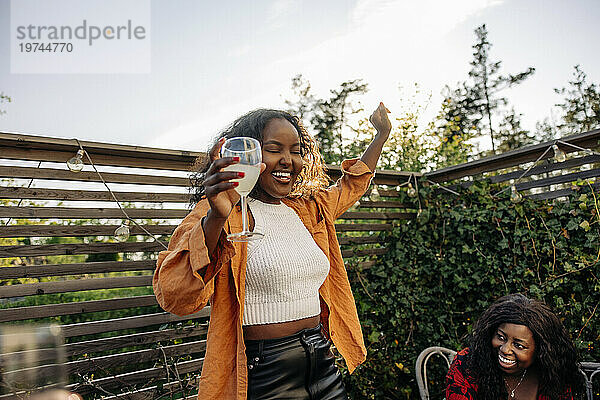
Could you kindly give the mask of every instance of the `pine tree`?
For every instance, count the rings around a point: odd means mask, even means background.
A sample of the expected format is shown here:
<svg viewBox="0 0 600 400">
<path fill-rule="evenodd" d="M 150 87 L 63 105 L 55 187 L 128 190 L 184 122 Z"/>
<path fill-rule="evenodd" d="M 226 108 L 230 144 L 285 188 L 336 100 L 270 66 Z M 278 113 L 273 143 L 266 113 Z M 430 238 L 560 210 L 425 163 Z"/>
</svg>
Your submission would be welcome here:
<svg viewBox="0 0 600 400">
<path fill-rule="evenodd" d="M 473 137 L 470 131 L 474 128 L 471 121 L 458 115 L 456 104 L 449 98 L 443 102 L 439 111 L 435 118 L 429 125 L 424 134 L 436 138 L 437 146 L 433 148 L 432 154 L 430 162 L 434 169 L 439 169 L 454 165 L 460 164 L 468 161 L 468 157 L 472 153 L 474 146 L 470 140 Z"/>
<path fill-rule="evenodd" d="M 302 74 L 298 74 L 293 78 L 291 87 L 297 101 L 293 101 L 286 99 L 285 102 L 287 106 L 287 111 L 293 115 L 297 116 L 303 123 L 307 117 L 310 121 L 317 100 L 311 92 L 311 85 L 309 81 L 305 79 Z"/>
<path fill-rule="evenodd" d="M 587 76 L 579 65 L 574 65 L 573 80 L 569 81 L 569 85 L 567 88 L 555 89 L 555 92 L 565 96 L 563 103 L 556 104 L 564 113 L 562 120 L 557 126 L 558 130 L 566 134 L 571 134 L 589 131 L 593 129 L 600 128 L 600 88 L 594 83 L 587 83 Z"/>
<path fill-rule="evenodd" d="M 358 95 L 368 92 L 368 85 L 359 79 L 343 82 L 338 89 L 334 89 L 330 90 L 331 96 L 327 99 L 317 101 L 314 115 L 311 121 L 312 126 L 316 133 L 315 137 L 320 143 L 324 158 L 326 163 L 338 163 L 346 158 L 345 146 L 343 132 L 348 126 L 349 117 L 364 110 L 359 106 L 355 106 L 352 97 Z"/>
<path fill-rule="evenodd" d="M 508 103 L 508 99 L 499 94 L 506 89 L 521 83 L 534 73 L 535 69 L 531 66 L 521 73 L 504 75 L 500 74 L 502 61 L 491 61 L 489 54 L 491 44 L 488 40 L 488 33 L 485 24 L 475 28 L 476 42 L 473 46 L 473 58 L 470 63 L 469 80 L 459 83 L 455 89 L 446 86 L 442 93 L 445 97 L 444 110 L 446 114 L 441 118 L 453 127 L 449 130 L 442 124 L 441 128 L 449 134 L 445 143 L 452 143 L 458 135 L 463 140 L 470 140 L 478 136 L 489 136 L 492 147 L 492 152 L 495 152 L 497 145 L 501 145 L 495 132 L 496 126 L 493 119 L 502 114 L 502 110 Z M 511 139 L 501 148 L 505 148 L 513 140 Z M 506 131 L 502 135 L 510 134 Z"/>
<path fill-rule="evenodd" d="M 546 118 L 536 124 L 536 134 L 544 141 L 548 141 L 560 137 L 592 130 L 600 127 L 600 89 L 598 85 L 594 83 L 588 83 L 587 76 L 580 65 L 574 65 L 573 80 L 568 81 L 568 86 L 554 89 L 555 93 L 565 96 L 562 102 L 554 105 L 558 108 L 558 115 L 551 118 Z"/>
<path fill-rule="evenodd" d="M 5 102 L 9 103 L 13 101 L 12 100 L 10 96 L 4 94 L 4 92 L 0 92 L 0 103 L 1 105 L 4 101 Z M 2 115 L 6 113 L 6 111 L 0 109 L 0 115 Z"/>
<path fill-rule="evenodd" d="M 498 132 L 498 138 L 500 143 L 498 147 L 498 152 L 504 152 L 522 147 L 526 145 L 534 143 L 535 137 L 528 131 L 522 128 L 521 123 L 521 118 L 522 114 L 517 113 L 513 107 L 511 110 L 505 113 L 502 120 L 499 125 Z"/>
<path fill-rule="evenodd" d="M 308 129 L 319 143 L 325 162 L 336 165 L 348 156 L 345 146 L 344 132 L 349 129 L 349 121 L 352 116 L 362 111 L 361 106 L 354 103 L 354 97 L 366 93 L 369 86 L 360 79 L 347 81 L 340 84 L 339 88 L 330 90 L 330 97 L 324 99 L 315 97 L 311 92 L 311 84 L 300 75 L 298 75 L 292 79 L 292 89 L 297 98 L 295 101 L 285 100 L 289 111 L 302 119 L 304 123 L 309 122 Z"/>
<path fill-rule="evenodd" d="M 424 104 L 418 102 L 421 92 L 419 85 L 415 83 L 413 87 L 406 88 L 400 87 L 400 96 L 403 100 L 402 106 L 394 110 L 395 119 L 394 126 L 383 148 L 378 164 L 378 168 L 406 171 L 422 171 L 433 166 L 432 161 L 439 140 L 428 128 L 424 129 L 420 126 L 421 118 L 429 103 L 430 95 L 427 96 Z M 376 131 L 367 118 L 362 118 L 358 123 L 357 127 L 352 127 L 353 138 L 346 147 L 346 157 L 359 157 L 375 136 Z"/>
</svg>

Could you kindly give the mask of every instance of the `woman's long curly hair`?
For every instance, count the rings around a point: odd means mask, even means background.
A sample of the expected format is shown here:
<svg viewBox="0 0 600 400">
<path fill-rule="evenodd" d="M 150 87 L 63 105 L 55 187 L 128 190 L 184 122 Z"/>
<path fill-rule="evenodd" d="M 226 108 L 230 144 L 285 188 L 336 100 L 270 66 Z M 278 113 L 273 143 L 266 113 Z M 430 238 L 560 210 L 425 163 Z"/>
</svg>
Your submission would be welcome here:
<svg viewBox="0 0 600 400">
<path fill-rule="evenodd" d="M 246 114 L 237 119 L 227 128 L 217 135 L 207 150 L 207 153 L 197 158 L 190 178 L 192 194 L 190 202 L 193 205 L 205 197 L 205 189 L 203 185 L 206 173 L 211 163 L 208 151 L 223 137 L 228 138 L 244 136 L 256 139 L 262 144 L 263 140 L 263 132 L 267 124 L 274 119 L 284 119 L 290 122 L 298 133 L 300 144 L 300 151 L 303 161 L 303 168 L 298 176 L 289 196 L 309 197 L 316 191 L 328 185 L 329 179 L 325 171 L 325 166 L 317 143 L 304 128 L 298 118 L 284 111 L 269 109 L 257 109 Z M 254 190 L 249 195 L 253 198 Z"/>
<path fill-rule="evenodd" d="M 485 400 L 507 399 L 508 395 L 503 378 L 502 372 L 498 364 L 498 353 L 492 348 L 491 341 L 499 326 L 505 323 L 509 323 L 527 326 L 532 332 L 535 342 L 535 355 L 534 364 L 538 370 L 539 392 L 547 396 L 551 399 L 561 399 L 570 387 L 573 394 L 582 392 L 582 377 L 578 369 L 576 350 L 564 326 L 553 312 L 545 304 L 528 298 L 521 294 L 510 294 L 499 299 L 490 306 L 481 316 L 475 324 L 469 342 L 470 351 L 468 356 L 467 367 L 478 383 L 478 396 Z"/>
</svg>

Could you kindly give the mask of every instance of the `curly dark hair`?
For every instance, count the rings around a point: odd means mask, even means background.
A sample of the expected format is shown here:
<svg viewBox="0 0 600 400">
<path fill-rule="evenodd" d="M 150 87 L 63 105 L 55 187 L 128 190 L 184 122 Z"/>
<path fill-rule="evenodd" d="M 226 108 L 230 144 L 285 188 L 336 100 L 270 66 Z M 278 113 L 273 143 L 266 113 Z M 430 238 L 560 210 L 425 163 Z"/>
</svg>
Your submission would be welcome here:
<svg viewBox="0 0 600 400">
<path fill-rule="evenodd" d="M 539 385 L 539 391 L 551 399 L 561 399 L 570 388 L 573 394 L 582 393 L 583 385 L 582 377 L 578 369 L 577 352 L 566 330 L 561 322 L 548 306 L 538 301 L 530 299 L 521 294 L 511 294 L 500 298 L 489 307 L 481 316 L 475 324 L 469 339 L 469 345 L 470 349 L 467 360 L 467 367 L 478 382 L 478 392 L 483 400 L 491 400 L 506 399 L 508 395 L 497 359 L 497 352 L 492 348 L 491 341 L 499 326 L 505 323 L 509 323 L 527 326 L 532 332 L 536 345 L 534 365 L 537 365 Z"/>
<path fill-rule="evenodd" d="M 264 127 L 273 119 L 284 119 L 290 122 L 298 133 L 300 144 L 300 152 L 304 163 L 302 171 L 298 176 L 289 196 L 310 196 L 314 191 L 324 187 L 329 183 L 329 179 L 325 172 L 325 166 L 317 143 L 311 135 L 307 132 L 298 118 L 284 111 L 269 109 L 256 109 L 240 117 L 218 135 L 214 139 L 207 150 L 211 149 L 222 137 L 228 138 L 244 136 L 255 138 L 262 144 Z M 207 153 L 197 158 L 190 178 L 192 194 L 190 201 L 191 206 L 205 197 L 203 182 L 211 161 Z M 249 195 L 253 198 L 254 190 Z"/>
</svg>

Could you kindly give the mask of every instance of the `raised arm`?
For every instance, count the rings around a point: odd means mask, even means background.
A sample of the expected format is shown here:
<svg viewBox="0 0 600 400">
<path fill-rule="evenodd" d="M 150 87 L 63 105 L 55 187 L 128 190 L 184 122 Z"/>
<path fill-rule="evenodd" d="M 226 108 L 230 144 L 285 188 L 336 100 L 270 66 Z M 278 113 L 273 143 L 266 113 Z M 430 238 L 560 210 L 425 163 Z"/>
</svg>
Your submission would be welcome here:
<svg viewBox="0 0 600 400">
<path fill-rule="evenodd" d="M 391 124 L 387 115 L 390 111 L 385 106 L 381 101 L 377 109 L 372 114 L 369 119 L 372 124 L 376 129 L 377 133 L 372 141 L 361 157 L 361 160 L 368 166 L 371 171 L 375 170 L 376 166 L 384 145 L 388 138 L 391 131 Z"/>
<path fill-rule="evenodd" d="M 341 164 L 342 176 L 337 182 L 326 190 L 319 193 L 318 196 L 322 199 L 322 203 L 329 206 L 325 208 L 325 212 L 330 214 L 331 220 L 335 220 L 357 201 L 364 193 L 367 189 L 371 180 L 383 147 L 390 134 L 391 128 L 391 124 L 387 115 L 389 112 L 382 102 L 381 102 L 369 119 L 377 131 L 375 137 L 363 154 L 360 160 L 346 160 Z"/>
</svg>

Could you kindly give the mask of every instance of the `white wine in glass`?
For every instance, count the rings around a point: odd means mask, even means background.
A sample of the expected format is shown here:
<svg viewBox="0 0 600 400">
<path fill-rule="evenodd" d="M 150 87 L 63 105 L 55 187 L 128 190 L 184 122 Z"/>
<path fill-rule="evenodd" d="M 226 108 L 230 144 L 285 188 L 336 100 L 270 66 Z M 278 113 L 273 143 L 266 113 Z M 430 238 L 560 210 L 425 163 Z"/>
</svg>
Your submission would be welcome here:
<svg viewBox="0 0 600 400">
<path fill-rule="evenodd" d="M 242 218 L 242 232 L 230 233 L 227 238 L 231 241 L 236 242 L 245 242 L 251 240 L 259 239 L 263 237 L 263 233 L 249 231 L 248 227 L 247 208 L 247 196 L 251 192 L 257 181 L 260 173 L 260 168 L 262 160 L 262 153 L 260 143 L 258 140 L 248 137 L 234 137 L 228 139 L 223 145 L 221 149 L 221 157 L 239 157 L 239 162 L 222 169 L 225 171 L 245 172 L 244 177 L 230 180 L 239 183 L 235 190 L 239 193 L 241 198 Z"/>
<path fill-rule="evenodd" d="M 235 178 L 230 180 L 233 182 L 238 182 L 238 186 L 234 188 L 240 196 L 245 195 L 247 196 L 252 190 L 256 183 L 260 174 L 260 164 L 256 165 L 251 165 L 241 164 L 237 163 L 223 168 L 223 171 L 229 171 L 244 172 L 245 176 L 241 178 Z"/>
</svg>

